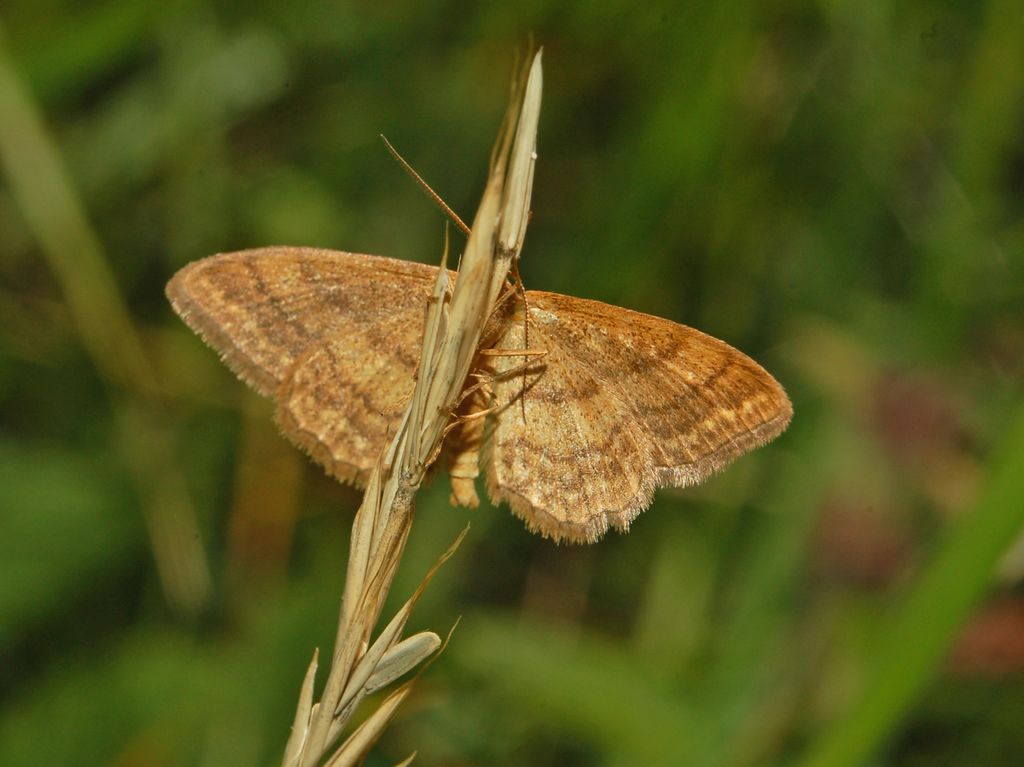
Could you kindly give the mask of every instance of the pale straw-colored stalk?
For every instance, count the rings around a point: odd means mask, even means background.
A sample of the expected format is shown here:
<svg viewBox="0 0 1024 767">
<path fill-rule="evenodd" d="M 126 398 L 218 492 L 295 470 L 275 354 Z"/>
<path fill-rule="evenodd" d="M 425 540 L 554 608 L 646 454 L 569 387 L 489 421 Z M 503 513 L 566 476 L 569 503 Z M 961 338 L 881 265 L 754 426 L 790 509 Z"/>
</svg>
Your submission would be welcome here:
<svg viewBox="0 0 1024 767">
<path fill-rule="evenodd" d="M 453 289 L 443 260 L 428 310 L 419 371 L 412 398 L 392 441 L 379 457 L 353 524 L 345 586 L 331 667 L 319 702 L 313 701 L 317 654 L 313 658 L 302 685 L 294 726 L 282 760 L 285 767 L 313 767 L 322 763 L 335 767 L 359 763 L 380 735 L 411 688 L 408 681 L 387 697 L 335 751 L 331 751 L 358 705 L 371 692 L 378 690 L 414 668 L 436 651 L 441 641 L 433 632 L 423 632 L 404 639 L 402 634 L 414 604 L 436 569 L 454 550 L 457 540 L 385 628 L 371 641 L 412 524 L 413 500 L 428 467 L 437 456 L 475 358 L 482 332 L 522 244 L 528 219 L 542 85 L 541 58 L 538 51 L 527 71 L 525 85 L 520 77 L 492 159 L 488 179 Z"/>
</svg>

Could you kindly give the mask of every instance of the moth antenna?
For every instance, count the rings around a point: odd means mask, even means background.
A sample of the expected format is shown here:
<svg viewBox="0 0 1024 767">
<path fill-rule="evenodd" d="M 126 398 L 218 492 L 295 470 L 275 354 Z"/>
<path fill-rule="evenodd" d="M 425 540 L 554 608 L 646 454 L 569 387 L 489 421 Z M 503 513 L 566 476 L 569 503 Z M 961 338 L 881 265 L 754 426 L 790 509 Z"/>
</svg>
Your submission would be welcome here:
<svg viewBox="0 0 1024 767">
<path fill-rule="evenodd" d="M 403 168 L 420 186 L 427 194 L 458 227 L 468 238 L 471 230 L 454 211 L 451 207 L 446 204 L 442 199 L 397 151 L 384 135 L 379 134 L 389 152 Z"/>
<path fill-rule="evenodd" d="M 494 314 L 503 306 L 505 302 L 516 296 L 516 289 L 514 284 L 506 278 L 506 280 L 502 291 L 496 301 L 491 313 Z"/>
</svg>

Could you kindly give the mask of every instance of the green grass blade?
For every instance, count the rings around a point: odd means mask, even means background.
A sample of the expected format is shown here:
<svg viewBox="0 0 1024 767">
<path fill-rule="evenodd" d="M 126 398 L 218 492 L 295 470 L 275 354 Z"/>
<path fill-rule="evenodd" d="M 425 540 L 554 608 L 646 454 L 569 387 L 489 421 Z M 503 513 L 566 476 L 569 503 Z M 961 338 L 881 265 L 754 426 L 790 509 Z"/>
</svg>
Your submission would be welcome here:
<svg viewBox="0 0 1024 767">
<path fill-rule="evenodd" d="M 861 695 L 847 715 L 841 718 L 814 743 L 805 758 L 799 763 L 801 767 L 851 767 L 859 765 L 879 749 L 896 728 L 934 674 L 956 632 L 991 581 L 996 563 L 1024 524 L 1024 405 L 1018 405 L 1002 444 L 991 460 L 992 469 L 974 512 L 963 517 L 948 533 L 947 539 L 895 621 L 879 652 L 877 663 Z"/>
</svg>

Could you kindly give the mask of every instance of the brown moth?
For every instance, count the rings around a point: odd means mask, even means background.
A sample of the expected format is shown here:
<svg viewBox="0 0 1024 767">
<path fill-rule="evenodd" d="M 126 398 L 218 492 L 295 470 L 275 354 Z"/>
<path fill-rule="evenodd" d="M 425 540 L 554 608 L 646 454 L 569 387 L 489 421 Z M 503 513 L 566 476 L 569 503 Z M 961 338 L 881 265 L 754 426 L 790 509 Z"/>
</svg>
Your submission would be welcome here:
<svg viewBox="0 0 1024 767">
<path fill-rule="evenodd" d="M 594 301 L 539 291 L 526 291 L 525 302 L 511 291 L 490 318 L 468 386 L 481 382 L 462 404 L 463 419 L 446 441 L 455 501 L 475 506 L 474 479 L 482 468 L 491 500 L 507 503 L 529 528 L 559 541 L 594 542 L 611 527 L 624 531 L 649 504 L 656 487 L 695 485 L 742 454 L 771 440 L 785 429 L 792 415 L 791 403 L 777 381 L 754 361 L 720 340 L 670 321 Z M 275 398 L 277 422 L 284 433 L 338 480 L 362 484 L 401 417 L 414 386 L 427 303 L 438 267 L 374 256 L 296 247 L 272 247 L 212 256 L 182 268 L 166 286 L 176 312 L 217 351 L 236 374 L 261 394 Z"/>
</svg>

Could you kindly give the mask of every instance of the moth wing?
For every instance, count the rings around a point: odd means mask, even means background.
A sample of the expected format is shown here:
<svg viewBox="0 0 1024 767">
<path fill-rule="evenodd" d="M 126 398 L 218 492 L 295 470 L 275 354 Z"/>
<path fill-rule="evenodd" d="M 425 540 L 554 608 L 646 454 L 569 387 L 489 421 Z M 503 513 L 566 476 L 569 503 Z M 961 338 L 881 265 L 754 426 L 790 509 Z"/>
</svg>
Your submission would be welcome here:
<svg viewBox="0 0 1024 767">
<path fill-rule="evenodd" d="M 372 466 L 390 432 L 396 428 L 418 364 L 428 298 L 438 268 L 382 257 L 307 248 L 271 247 L 212 256 L 184 267 L 168 282 L 167 293 L 175 310 L 225 361 L 240 378 L 262 394 L 277 399 L 277 419 L 285 434 L 341 480 L 361 482 Z"/>
<path fill-rule="evenodd" d="M 558 540 L 593 542 L 611 526 L 623 531 L 650 502 L 656 487 L 696 485 L 740 455 L 776 437 L 788 424 L 793 410 L 781 386 L 757 363 L 722 341 L 677 323 L 598 302 L 538 291 L 528 291 L 529 324 L 523 322 L 521 306 L 494 347 L 546 351 L 528 365 L 525 375 L 513 371 L 523 364 L 523 357 L 493 357 L 495 415 L 491 415 L 482 461 L 490 496 L 495 503 L 506 501 L 531 529 Z"/>
<path fill-rule="evenodd" d="M 358 332 L 332 338 L 310 349 L 298 360 L 277 392 L 275 417 L 282 431 L 332 475 L 343 481 L 363 486 L 385 443 L 397 430 L 415 383 L 414 379 L 422 341 L 425 300 L 420 308 L 418 325 L 411 314 L 404 319 L 412 323 L 417 335 L 406 337 L 405 328 L 382 326 L 371 332 Z M 400 335 L 387 335 L 388 330 Z"/>
</svg>

